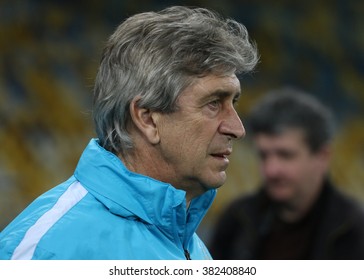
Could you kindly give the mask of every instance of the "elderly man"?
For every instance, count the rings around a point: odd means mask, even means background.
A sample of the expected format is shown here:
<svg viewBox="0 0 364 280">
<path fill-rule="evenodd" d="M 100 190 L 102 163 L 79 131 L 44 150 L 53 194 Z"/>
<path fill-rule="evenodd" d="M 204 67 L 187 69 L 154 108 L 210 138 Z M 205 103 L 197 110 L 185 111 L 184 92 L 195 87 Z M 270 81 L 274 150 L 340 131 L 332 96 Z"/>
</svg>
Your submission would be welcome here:
<svg viewBox="0 0 364 280">
<path fill-rule="evenodd" d="M 228 157 L 232 151 L 232 140 L 240 138 L 246 133 L 233 105 L 240 96 L 240 84 L 236 75 L 251 71 L 257 63 L 257 50 L 250 41 L 245 27 L 231 19 L 224 19 L 212 12 L 201 8 L 171 7 L 161 11 L 137 14 L 124 21 L 111 36 L 104 50 L 94 89 L 94 118 L 98 139 L 92 139 L 82 155 L 72 177 L 68 180 L 42 195 L 20 214 L 0 235 L 0 259 L 209 259 L 210 255 L 204 244 L 197 236 L 195 231 L 212 202 L 217 188 L 223 184 L 226 178 L 225 171 L 229 163 Z"/>
</svg>

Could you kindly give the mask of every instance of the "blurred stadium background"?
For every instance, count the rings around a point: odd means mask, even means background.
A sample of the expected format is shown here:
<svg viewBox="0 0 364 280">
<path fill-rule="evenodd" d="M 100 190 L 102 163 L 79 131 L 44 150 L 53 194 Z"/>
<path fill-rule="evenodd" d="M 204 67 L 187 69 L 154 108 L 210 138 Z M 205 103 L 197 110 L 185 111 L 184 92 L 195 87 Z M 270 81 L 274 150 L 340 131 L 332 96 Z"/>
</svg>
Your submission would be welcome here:
<svg viewBox="0 0 364 280">
<path fill-rule="evenodd" d="M 91 137 L 95 137 L 91 116 L 91 102 L 92 88 L 102 48 L 107 38 L 124 18 L 138 12 L 158 9 L 172 5 L 184 5 L 208 7 L 245 24 L 252 38 L 258 45 L 261 61 L 254 74 L 245 76 L 241 81 L 243 95 L 238 107 L 242 120 L 253 103 L 268 90 L 288 85 L 298 87 L 315 95 L 333 110 L 337 119 L 338 133 L 334 143 L 335 150 L 331 171 L 335 181 L 344 191 L 364 201 L 364 16 L 364 0 L 308 0 L 304 1 L 288 0 L 262 1 L 243 0 L 149 1 L 119 1 L 115 0 L 95 1 L 74 1 L 56 0 L 42 1 L 0 0 L 0 223 L 0 230 L 37 196 L 71 176 L 81 153 Z M 202 237 L 208 240 L 212 226 L 220 212 L 231 200 L 240 194 L 254 190 L 259 180 L 256 158 L 248 139 L 236 143 L 228 173 L 227 183 L 219 191 L 215 203 L 199 230 Z"/>
</svg>

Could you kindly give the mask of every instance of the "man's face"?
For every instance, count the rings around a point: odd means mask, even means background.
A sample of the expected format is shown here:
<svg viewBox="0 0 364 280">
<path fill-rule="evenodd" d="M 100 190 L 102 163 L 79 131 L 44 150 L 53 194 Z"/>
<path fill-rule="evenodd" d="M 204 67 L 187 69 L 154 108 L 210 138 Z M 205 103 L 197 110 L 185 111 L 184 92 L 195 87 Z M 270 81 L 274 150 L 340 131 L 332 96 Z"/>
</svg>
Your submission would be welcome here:
<svg viewBox="0 0 364 280">
<path fill-rule="evenodd" d="M 191 86 L 182 92 L 177 102 L 177 111 L 170 114 L 161 114 L 158 126 L 160 135 L 159 152 L 161 158 L 158 163 L 163 173 L 164 181 L 169 182 L 177 188 L 184 189 L 194 196 L 203 193 L 206 189 L 219 187 L 225 182 L 226 176 L 225 172 L 229 163 L 228 157 L 232 150 L 232 139 L 241 138 L 246 132 L 233 106 L 240 94 L 240 84 L 235 75 L 225 76 L 210 75 L 199 79 Z"/>
<path fill-rule="evenodd" d="M 304 198 L 306 200 L 308 196 L 315 195 L 320 187 L 322 179 L 326 171 L 328 158 L 320 151 L 316 153 L 311 152 L 308 146 L 305 142 L 303 131 L 298 129 L 286 129 L 284 132 L 278 135 L 257 134 L 254 139 L 261 161 L 261 171 L 266 183 L 267 191 L 268 194 L 274 201 L 286 203 L 293 205 Z"/>
</svg>

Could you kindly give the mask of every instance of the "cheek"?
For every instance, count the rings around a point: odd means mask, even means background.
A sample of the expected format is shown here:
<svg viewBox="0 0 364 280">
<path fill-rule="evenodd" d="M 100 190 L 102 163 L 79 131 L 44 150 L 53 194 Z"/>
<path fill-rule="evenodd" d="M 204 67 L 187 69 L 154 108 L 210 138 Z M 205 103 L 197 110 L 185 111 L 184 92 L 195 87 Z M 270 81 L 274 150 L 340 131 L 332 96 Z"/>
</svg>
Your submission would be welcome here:
<svg viewBox="0 0 364 280">
<path fill-rule="evenodd" d="M 309 177 L 313 179 L 311 180 L 316 180 L 320 177 L 324 175 L 325 171 L 324 171 L 325 169 L 322 161 L 318 160 L 320 159 L 315 158 L 314 160 L 311 160 L 311 162 L 307 164 L 307 170 L 306 172 Z"/>
<path fill-rule="evenodd" d="M 167 149 L 182 159 L 189 159 L 194 158 L 197 160 L 208 152 L 210 146 L 211 146 L 216 134 L 217 134 L 218 128 L 216 121 L 204 118 L 201 114 L 192 113 L 184 113 L 184 115 L 176 118 L 167 119 L 160 128 L 160 132 L 161 142 L 165 149 Z"/>
<path fill-rule="evenodd" d="M 179 129 L 179 133 L 181 141 L 188 143 L 191 143 L 192 145 L 196 145 L 199 146 L 194 148 L 197 148 L 201 146 L 201 145 L 205 144 L 210 141 L 213 137 L 217 130 L 213 125 L 212 123 L 198 119 L 192 119 L 194 120 L 189 120 L 182 123 Z"/>
<path fill-rule="evenodd" d="M 181 148 L 182 153 L 181 157 L 187 156 L 190 158 L 196 158 L 196 159 L 202 155 L 200 154 L 205 154 L 208 149 L 210 145 L 211 139 L 203 128 L 195 130 L 196 129 L 186 130 L 185 130 L 183 134 L 178 138 L 179 144 L 178 144 Z"/>
<path fill-rule="evenodd" d="M 191 122 L 186 121 L 168 125 L 163 127 L 160 131 L 161 145 L 161 152 L 168 158 L 174 162 L 182 162 L 192 158 L 197 157 L 199 153 L 203 150 L 204 143 L 202 134 L 203 130 L 202 127 L 197 128 L 197 123 L 194 124 Z"/>
<path fill-rule="evenodd" d="M 313 178 L 317 172 L 317 167 L 315 162 L 311 161 L 304 161 L 297 164 L 297 165 L 292 172 L 293 173 L 294 173 L 295 178 L 297 178 L 301 181 L 307 181 L 311 180 L 312 176 Z"/>
</svg>

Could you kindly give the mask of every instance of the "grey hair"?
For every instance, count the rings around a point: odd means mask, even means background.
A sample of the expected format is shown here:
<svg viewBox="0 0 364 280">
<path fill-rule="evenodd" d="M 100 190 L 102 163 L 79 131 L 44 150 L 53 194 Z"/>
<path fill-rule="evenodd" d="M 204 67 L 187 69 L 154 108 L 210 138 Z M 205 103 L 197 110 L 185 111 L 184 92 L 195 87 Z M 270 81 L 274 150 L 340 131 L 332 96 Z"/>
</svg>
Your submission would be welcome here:
<svg viewBox="0 0 364 280">
<path fill-rule="evenodd" d="M 258 62 L 258 54 L 255 44 L 250 41 L 246 28 L 241 24 L 231 19 L 224 19 L 214 12 L 203 8 L 190 8 L 179 6 L 174 6 L 158 12 L 149 12 L 137 14 L 125 20 L 110 37 L 103 51 L 99 70 L 95 80 L 94 95 L 94 120 L 100 145 L 111 152 L 124 154 L 134 145 L 127 129 L 130 118 L 129 106 L 134 97 L 141 96 L 137 106 L 164 113 L 169 113 L 176 110 L 176 101 L 179 95 L 184 89 L 192 84 L 196 78 L 211 74 L 222 75 L 231 72 L 242 74 L 250 72 Z"/>
</svg>

